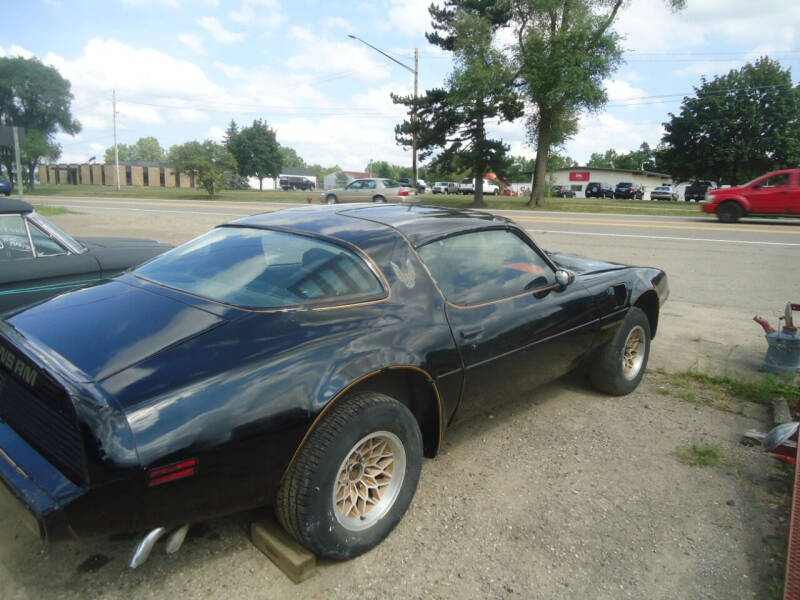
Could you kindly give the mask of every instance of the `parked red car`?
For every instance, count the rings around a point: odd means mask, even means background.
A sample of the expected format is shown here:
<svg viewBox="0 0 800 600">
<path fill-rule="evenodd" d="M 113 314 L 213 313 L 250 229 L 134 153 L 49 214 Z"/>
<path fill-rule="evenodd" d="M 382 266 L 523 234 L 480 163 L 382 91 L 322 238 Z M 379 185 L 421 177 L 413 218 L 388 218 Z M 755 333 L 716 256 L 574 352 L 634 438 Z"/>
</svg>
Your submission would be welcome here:
<svg viewBox="0 0 800 600">
<path fill-rule="evenodd" d="M 768 173 L 742 186 L 716 189 L 709 189 L 701 206 L 703 212 L 716 214 L 721 222 L 735 222 L 745 216 L 800 216 L 800 169 L 789 169 Z"/>
</svg>

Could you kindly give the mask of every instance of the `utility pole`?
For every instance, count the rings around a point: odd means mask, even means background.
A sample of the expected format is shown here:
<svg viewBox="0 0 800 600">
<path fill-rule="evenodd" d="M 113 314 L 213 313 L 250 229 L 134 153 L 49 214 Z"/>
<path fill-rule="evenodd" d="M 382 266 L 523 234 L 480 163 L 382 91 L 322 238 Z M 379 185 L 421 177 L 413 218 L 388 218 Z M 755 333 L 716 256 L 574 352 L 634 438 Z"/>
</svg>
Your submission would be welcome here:
<svg viewBox="0 0 800 600">
<path fill-rule="evenodd" d="M 416 190 L 417 182 L 417 136 L 416 129 L 417 111 L 416 102 L 418 94 L 418 48 L 415 48 L 414 53 L 414 109 L 412 115 L 412 119 L 414 122 L 414 131 L 412 139 L 412 185 Z"/>
<path fill-rule="evenodd" d="M 115 179 L 117 191 L 120 191 L 119 162 L 118 154 L 116 121 L 117 117 L 115 88 L 112 91 L 113 119 L 114 152 L 115 158 Z"/>
<path fill-rule="evenodd" d="M 19 138 L 18 127 L 14 126 L 13 129 L 13 137 L 15 152 L 15 157 L 17 176 L 17 180 L 18 194 L 20 198 L 23 198 L 23 185 L 21 165 L 19 142 Z"/>
<path fill-rule="evenodd" d="M 348 34 L 349 38 L 359 41 L 376 51 L 405 69 L 413 73 L 414 77 L 414 99 L 416 100 L 418 93 L 418 48 L 415 48 L 414 55 L 414 69 L 396 59 L 378 48 L 358 37 L 352 34 Z M 412 137 L 412 186 L 416 189 L 417 177 L 417 136 L 415 132 Z M 412 122 L 416 122 L 417 115 L 415 103 L 412 113 Z"/>
</svg>

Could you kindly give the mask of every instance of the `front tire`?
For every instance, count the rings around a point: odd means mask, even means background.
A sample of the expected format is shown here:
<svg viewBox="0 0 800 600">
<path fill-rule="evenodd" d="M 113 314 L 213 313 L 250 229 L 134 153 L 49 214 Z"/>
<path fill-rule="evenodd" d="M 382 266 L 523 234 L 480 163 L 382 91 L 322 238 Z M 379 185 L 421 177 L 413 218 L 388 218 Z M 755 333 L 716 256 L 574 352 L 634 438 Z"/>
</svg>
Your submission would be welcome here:
<svg viewBox="0 0 800 600">
<path fill-rule="evenodd" d="M 338 200 L 336 196 L 333 194 L 328 194 L 326 197 L 326 203 L 330 205 L 335 204 L 337 204 Z"/>
<path fill-rule="evenodd" d="M 319 556 L 339 560 L 355 557 L 373 548 L 389 535 L 405 513 L 414 495 L 420 474 L 422 458 L 422 438 L 417 421 L 407 407 L 390 397 L 374 392 L 365 392 L 341 400 L 334 404 L 310 435 L 280 487 L 276 501 L 276 515 L 283 526 L 294 538 Z"/>
<path fill-rule="evenodd" d="M 635 390 L 643 377 L 649 356 L 651 332 L 649 320 L 643 311 L 636 307 L 631 307 L 622 324 L 613 339 L 601 348 L 591 367 L 591 381 L 594 388 L 609 394 L 618 396 L 625 395 Z"/>
<path fill-rule="evenodd" d="M 727 223 L 735 223 L 743 216 L 743 212 L 739 204 L 734 201 L 726 201 L 719 205 L 716 210 L 716 214 L 719 221 Z"/>
</svg>

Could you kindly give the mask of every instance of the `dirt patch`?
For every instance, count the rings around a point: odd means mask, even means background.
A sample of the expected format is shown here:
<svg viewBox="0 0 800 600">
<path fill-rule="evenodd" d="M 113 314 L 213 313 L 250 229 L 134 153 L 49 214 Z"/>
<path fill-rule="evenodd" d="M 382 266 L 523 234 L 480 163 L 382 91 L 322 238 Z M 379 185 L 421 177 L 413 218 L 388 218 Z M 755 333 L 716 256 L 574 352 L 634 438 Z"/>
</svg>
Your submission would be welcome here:
<svg viewBox="0 0 800 600">
<path fill-rule="evenodd" d="M 317 575 L 301 585 L 294 585 L 250 544 L 246 536 L 247 517 L 241 516 L 204 523 L 177 555 L 167 556 L 159 543 L 146 565 L 132 572 L 123 567 L 134 542 L 117 538 L 57 544 L 43 550 L 19 525 L 0 515 L 4 539 L 0 544 L 0 586 L 6 598 L 146 598 L 172 595 L 277 598 L 545 598 L 568 597 L 611 598 L 768 598 L 775 594 L 775 584 L 781 579 L 791 481 L 789 472 L 754 448 L 738 444 L 743 430 L 768 428 L 766 408 L 747 402 L 747 410 L 718 410 L 704 403 L 692 403 L 664 390 L 666 376 L 649 372 L 639 390 L 624 398 L 611 398 L 591 392 L 583 378 L 574 375 L 544 388 L 526 400 L 486 408 L 485 412 L 451 427 L 439 458 L 425 463 L 418 491 L 410 510 L 393 534 L 374 551 L 346 563 L 322 562 Z M 725 458 L 718 466 L 696 466 L 682 463 L 675 450 L 693 445 L 717 447 Z M 698 383 L 694 393 L 710 393 Z"/>
</svg>

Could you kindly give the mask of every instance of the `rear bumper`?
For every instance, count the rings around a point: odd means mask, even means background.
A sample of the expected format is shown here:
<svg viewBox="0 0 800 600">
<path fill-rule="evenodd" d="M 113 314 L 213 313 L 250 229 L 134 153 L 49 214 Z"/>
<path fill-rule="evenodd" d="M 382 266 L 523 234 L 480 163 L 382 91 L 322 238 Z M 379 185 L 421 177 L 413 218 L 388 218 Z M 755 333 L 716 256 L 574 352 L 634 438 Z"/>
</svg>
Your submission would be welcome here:
<svg viewBox="0 0 800 600">
<path fill-rule="evenodd" d="M 85 493 L 85 490 L 73 483 L 42 457 L 5 423 L 0 423 L 0 505 L 3 510 L 15 515 L 21 521 L 37 536 L 48 541 L 71 537 L 63 508 Z"/>
</svg>

